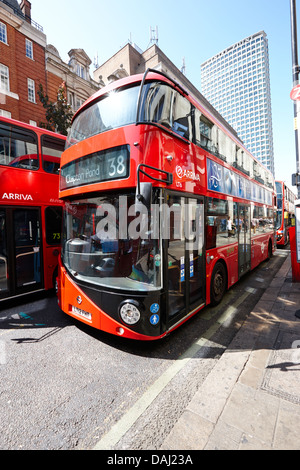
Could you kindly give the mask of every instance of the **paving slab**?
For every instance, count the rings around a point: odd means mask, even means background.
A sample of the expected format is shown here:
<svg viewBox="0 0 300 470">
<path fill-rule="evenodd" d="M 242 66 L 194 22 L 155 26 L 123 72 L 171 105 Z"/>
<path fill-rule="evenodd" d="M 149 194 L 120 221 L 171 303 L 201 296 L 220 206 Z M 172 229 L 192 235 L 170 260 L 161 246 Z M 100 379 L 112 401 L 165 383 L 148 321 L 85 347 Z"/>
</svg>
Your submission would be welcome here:
<svg viewBox="0 0 300 470">
<path fill-rule="evenodd" d="M 294 314 L 300 307 L 300 284 L 292 282 L 291 261 L 289 255 L 272 282 L 241 327 L 239 331 L 188 405 L 186 409 L 163 444 L 162 449 L 176 449 L 180 444 L 180 449 L 209 450 L 300 450 L 300 320 Z"/>
</svg>

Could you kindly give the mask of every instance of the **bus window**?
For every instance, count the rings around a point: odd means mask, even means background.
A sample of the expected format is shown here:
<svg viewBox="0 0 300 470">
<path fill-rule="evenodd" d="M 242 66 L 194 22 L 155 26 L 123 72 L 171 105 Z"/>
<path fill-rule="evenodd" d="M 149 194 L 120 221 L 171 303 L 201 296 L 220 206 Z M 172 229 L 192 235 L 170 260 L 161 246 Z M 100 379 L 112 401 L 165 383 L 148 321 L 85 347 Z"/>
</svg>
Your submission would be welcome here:
<svg viewBox="0 0 300 470">
<path fill-rule="evenodd" d="M 152 238 L 150 230 L 141 238 L 137 237 L 138 231 L 135 224 L 136 216 L 134 212 L 135 194 L 131 193 L 120 198 L 112 194 L 102 195 L 98 197 L 72 201 L 66 205 L 64 212 L 62 258 L 69 271 L 79 280 L 81 279 L 88 283 L 104 286 L 117 287 L 134 291 L 145 289 L 151 291 L 161 286 L 161 263 L 157 261 L 161 259 L 160 239 Z M 128 223 L 124 224 L 123 215 L 128 212 Z M 149 227 L 151 227 L 151 214 L 147 214 Z M 125 227 L 129 228 L 125 234 Z"/>
<path fill-rule="evenodd" d="M 51 173 L 58 174 L 59 172 L 61 155 L 64 150 L 65 145 L 64 141 L 60 139 L 56 139 L 53 137 L 47 135 L 43 135 L 41 141 L 42 139 L 42 150 L 43 168 L 47 173 Z"/>
<path fill-rule="evenodd" d="M 217 153 L 217 130 L 216 126 L 203 115 L 202 115 L 200 111 L 196 109 L 195 112 L 195 143 L 199 146 L 214 153 Z"/>
<path fill-rule="evenodd" d="M 153 82 L 145 85 L 144 90 L 143 102 L 142 103 L 141 122 L 156 123 L 174 131 L 175 133 L 188 140 L 192 140 L 192 124 L 191 120 L 192 110 L 192 106 L 190 102 L 178 92 L 174 90 L 169 86 L 158 82 Z"/>
<path fill-rule="evenodd" d="M 139 90 L 139 86 L 128 88 L 124 88 L 114 92 L 106 94 L 102 99 L 78 114 L 74 121 L 67 140 L 66 148 L 90 137 L 118 127 L 134 123 L 136 119 L 136 107 Z"/>
<path fill-rule="evenodd" d="M 5 123 L 0 123 L 0 165 L 7 165 L 19 168 L 34 170 L 39 168 L 38 156 L 37 137 L 33 132 L 23 130 L 17 127 L 11 126 Z"/>
<path fill-rule="evenodd" d="M 192 127 L 191 120 L 191 103 L 181 95 L 176 92 L 174 93 L 173 112 L 172 127 L 173 131 L 177 133 L 188 140 L 192 140 L 192 135 L 191 131 Z"/>
<path fill-rule="evenodd" d="M 208 212 L 206 228 L 206 248 L 210 249 L 237 242 L 238 238 L 238 232 L 237 205 L 235 202 L 214 198 L 208 198 Z"/>
<path fill-rule="evenodd" d="M 263 233 L 274 230 L 274 214 L 273 209 L 269 210 L 266 206 L 260 206 L 254 205 L 256 206 L 252 206 L 251 228 L 253 234 L 258 233 Z M 277 212 L 277 219 L 276 223 L 278 223 L 280 216 L 282 216 L 282 212 Z M 280 219 L 282 222 L 282 218 Z"/>
<path fill-rule="evenodd" d="M 171 120 L 171 107 L 172 103 L 173 91 L 171 87 L 164 85 L 159 82 L 153 82 L 144 86 L 144 96 L 142 112 L 141 121 L 146 122 L 158 123 L 158 124 L 162 125 L 168 129 L 171 129 L 172 125 Z"/>
<path fill-rule="evenodd" d="M 0 291 L 7 290 L 8 286 L 8 270 L 7 253 L 6 230 L 6 222 L 5 211 L 0 210 L 0 215 Z"/>
<path fill-rule="evenodd" d="M 185 284 L 186 280 L 184 264 L 185 262 L 185 236 L 183 228 L 184 224 L 184 213 L 181 209 L 184 207 L 185 199 L 179 196 L 171 195 L 168 202 L 170 208 L 172 207 L 174 210 L 170 212 L 170 235 L 168 243 L 168 281 L 169 303 L 169 313 L 171 317 L 176 314 L 185 307 Z"/>
</svg>

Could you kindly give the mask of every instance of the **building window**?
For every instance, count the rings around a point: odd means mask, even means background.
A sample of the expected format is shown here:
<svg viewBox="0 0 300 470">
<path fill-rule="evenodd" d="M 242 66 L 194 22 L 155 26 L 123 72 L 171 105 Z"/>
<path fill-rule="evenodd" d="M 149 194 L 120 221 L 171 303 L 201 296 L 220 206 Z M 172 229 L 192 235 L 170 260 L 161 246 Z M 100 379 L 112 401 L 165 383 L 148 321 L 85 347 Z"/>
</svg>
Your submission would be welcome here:
<svg viewBox="0 0 300 470">
<path fill-rule="evenodd" d="M 8 118 L 11 118 L 11 112 L 5 111 L 7 110 L 0 109 L 0 116 Z"/>
<path fill-rule="evenodd" d="M 7 29 L 5 24 L 1 22 L 0 23 L 0 41 L 6 44 L 7 44 Z"/>
<path fill-rule="evenodd" d="M 26 57 L 27 57 L 33 60 L 33 45 L 32 41 L 31 41 L 27 39 L 26 40 Z"/>
<path fill-rule="evenodd" d="M 9 91 L 10 86 L 9 85 L 9 71 L 8 67 L 2 64 L 0 64 L 0 90 Z"/>
<path fill-rule="evenodd" d="M 68 103 L 70 106 L 73 111 L 74 109 L 74 94 L 72 92 L 68 92 Z"/>
<path fill-rule="evenodd" d="M 36 103 L 35 96 L 35 84 L 34 80 L 28 78 L 28 101 L 33 102 L 31 103 Z"/>
<path fill-rule="evenodd" d="M 75 101 L 76 101 L 75 107 L 75 111 L 76 111 L 81 107 L 84 102 L 85 101 L 81 99 L 76 97 Z"/>
<path fill-rule="evenodd" d="M 77 64 L 76 70 L 76 74 L 80 77 L 84 79 L 85 79 L 85 70 L 84 66 L 80 65 L 82 64 Z"/>
</svg>

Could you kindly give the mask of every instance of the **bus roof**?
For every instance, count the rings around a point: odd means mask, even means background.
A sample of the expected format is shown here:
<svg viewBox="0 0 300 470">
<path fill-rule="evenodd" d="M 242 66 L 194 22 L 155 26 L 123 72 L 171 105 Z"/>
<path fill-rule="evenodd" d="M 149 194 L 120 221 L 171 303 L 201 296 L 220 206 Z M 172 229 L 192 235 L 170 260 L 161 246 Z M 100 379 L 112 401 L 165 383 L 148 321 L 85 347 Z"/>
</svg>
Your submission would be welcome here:
<svg viewBox="0 0 300 470">
<path fill-rule="evenodd" d="M 24 122 L 13 119 L 0 116 L 0 122 L 5 122 L 5 123 L 25 128 L 39 133 L 43 133 L 43 134 L 58 138 L 61 138 L 62 140 L 66 140 L 66 136 L 49 130 L 47 129 L 32 125 L 28 124 Z"/>
</svg>

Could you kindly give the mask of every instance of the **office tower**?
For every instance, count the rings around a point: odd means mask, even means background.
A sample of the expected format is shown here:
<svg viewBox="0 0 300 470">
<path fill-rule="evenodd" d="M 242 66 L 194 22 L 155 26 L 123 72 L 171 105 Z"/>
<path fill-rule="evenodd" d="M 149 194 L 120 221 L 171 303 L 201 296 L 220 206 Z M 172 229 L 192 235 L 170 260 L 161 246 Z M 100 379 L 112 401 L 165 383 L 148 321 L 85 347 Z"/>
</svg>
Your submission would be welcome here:
<svg viewBox="0 0 300 470">
<path fill-rule="evenodd" d="M 204 62 L 201 66 L 201 91 L 208 100 L 236 131 L 248 150 L 274 174 L 274 159 L 271 102 L 269 67 L 268 42 L 266 33 L 261 31 L 235 44 Z"/>
</svg>

